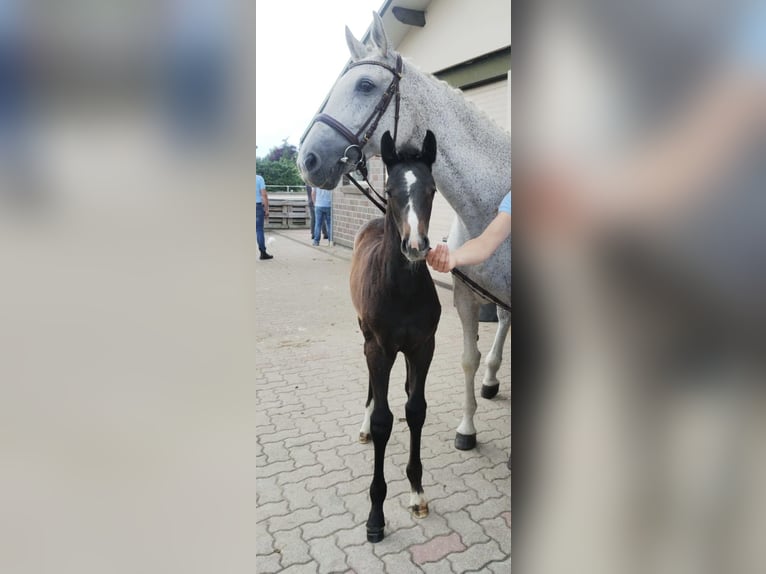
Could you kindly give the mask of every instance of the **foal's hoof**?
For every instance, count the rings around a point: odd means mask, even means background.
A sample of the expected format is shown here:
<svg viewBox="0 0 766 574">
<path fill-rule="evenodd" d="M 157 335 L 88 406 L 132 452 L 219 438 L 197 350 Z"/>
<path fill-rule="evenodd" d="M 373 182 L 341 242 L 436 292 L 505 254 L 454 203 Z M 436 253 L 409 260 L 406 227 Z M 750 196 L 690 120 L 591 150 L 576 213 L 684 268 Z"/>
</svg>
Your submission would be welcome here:
<svg viewBox="0 0 766 574">
<path fill-rule="evenodd" d="M 482 385 L 481 390 L 481 396 L 486 399 L 490 399 L 494 398 L 497 394 L 499 389 L 499 384 L 491 386 Z"/>
<path fill-rule="evenodd" d="M 429 512 L 428 505 L 426 504 L 416 505 L 410 506 L 410 509 L 413 515 L 417 518 L 424 518 L 428 516 Z"/>
<path fill-rule="evenodd" d="M 455 443 L 455 447 L 459 450 L 471 450 L 475 447 L 477 443 L 475 434 L 471 435 L 464 435 L 460 433 L 456 433 Z"/>
<path fill-rule="evenodd" d="M 371 436 L 369 433 L 366 433 L 360 432 L 359 437 L 359 442 L 365 444 L 369 443 Z"/>
<path fill-rule="evenodd" d="M 384 526 L 378 527 L 373 527 L 367 526 L 367 538 L 368 542 L 375 543 L 382 541 L 384 537 Z"/>
</svg>

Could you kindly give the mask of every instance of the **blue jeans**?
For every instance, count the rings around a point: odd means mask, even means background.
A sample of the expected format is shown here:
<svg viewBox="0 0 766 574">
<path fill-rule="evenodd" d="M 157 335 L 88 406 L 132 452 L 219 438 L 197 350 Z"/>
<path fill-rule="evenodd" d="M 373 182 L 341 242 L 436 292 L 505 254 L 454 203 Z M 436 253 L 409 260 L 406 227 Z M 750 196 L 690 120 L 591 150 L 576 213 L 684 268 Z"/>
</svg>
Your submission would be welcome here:
<svg viewBox="0 0 766 574">
<path fill-rule="evenodd" d="M 265 214 L 264 209 L 262 203 L 256 203 L 256 230 L 257 240 L 258 246 L 260 251 L 266 251 L 265 239 L 264 232 L 264 224 Z"/>
<path fill-rule="evenodd" d="M 331 242 L 332 240 L 331 208 L 332 207 L 315 207 L 315 217 L 314 240 L 314 244 L 318 245 L 321 238 L 322 223 L 326 221 L 326 228 L 328 232 L 328 237 Z"/>
</svg>

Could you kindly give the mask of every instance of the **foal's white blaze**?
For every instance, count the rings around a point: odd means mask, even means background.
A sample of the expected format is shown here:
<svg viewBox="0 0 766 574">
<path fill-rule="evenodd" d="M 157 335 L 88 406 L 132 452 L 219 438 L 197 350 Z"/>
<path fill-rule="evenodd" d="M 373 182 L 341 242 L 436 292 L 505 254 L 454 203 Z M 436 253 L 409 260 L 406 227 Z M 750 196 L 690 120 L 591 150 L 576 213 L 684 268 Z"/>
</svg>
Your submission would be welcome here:
<svg viewBox="0 0 766 574">
<path fill-rule="evenodd" d="M 420 241 L 419 229 L 419 220 L 411 200 L 409 200 L 407 208 L 407 221 L 410 228 L 410 237 L 409 244 L 412 249 L 418 249 Z M 413 185 L 417 182 L 417 177 L 410 169 L 403 174 L 407 185 L 408 195 Z"/>
</svg>

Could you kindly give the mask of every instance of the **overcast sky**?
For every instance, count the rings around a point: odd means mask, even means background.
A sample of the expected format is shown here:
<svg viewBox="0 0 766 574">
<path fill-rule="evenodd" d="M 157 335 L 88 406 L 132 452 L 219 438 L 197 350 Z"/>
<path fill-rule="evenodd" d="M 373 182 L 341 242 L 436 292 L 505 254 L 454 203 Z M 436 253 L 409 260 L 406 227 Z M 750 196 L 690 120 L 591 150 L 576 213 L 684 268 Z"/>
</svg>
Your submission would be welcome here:
<svg viewBox="0 0 766 574">
<path fill-rule="evenodd" d="M 257 155 L 262 156 L 285 139 L 297 146 L 301 135 L 318 109 L 349 57 L 344 31 L 346 24 L 359 40 L 372 22 L 372 12 L 380 8 L 384 0 L 258 0 L 256 7 L 256 133 Z"/>
</svg>

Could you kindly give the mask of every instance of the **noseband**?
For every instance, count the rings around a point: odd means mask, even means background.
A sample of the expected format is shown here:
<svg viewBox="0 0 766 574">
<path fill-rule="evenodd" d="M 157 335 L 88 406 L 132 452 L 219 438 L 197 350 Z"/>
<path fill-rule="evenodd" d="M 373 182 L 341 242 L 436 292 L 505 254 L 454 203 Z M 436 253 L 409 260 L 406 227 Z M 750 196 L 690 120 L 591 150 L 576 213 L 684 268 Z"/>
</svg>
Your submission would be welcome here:
<svg viewBox="0 0 766 574">
<path fill-rule="evenodd" d="M 368 118 L 355 133 L 328 114 L 321 112 L 314 117 L 309 127 L 304 134 L 301 143 L 315 122 L 321 122 L 331 127 L 351 143 L 346 149 L 340 161 L 348 164 L 351 160 L 349 156 L 351 151 L 356 151 L 360 157 L 353 162 L 358 170 L 365 165 L 366 159 L 362 150 L 374 133 L 391 100 L 395 95 L 395 119 L 393 141 L 396 142 L 399 117 L 400 100 L 399 83 L 402 76 L 402 61 L 401 56 L 397 54 L 395 69 L 385 63 L 372 60 L 362 60 L 350 63 L 341 76 L 354 67 L 365 65 L 374 65 L 382 67 L 390 71 L 394 77 Z"/>
</svg>

